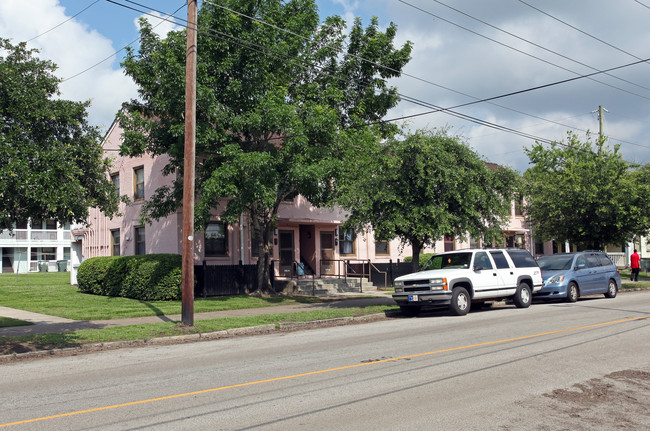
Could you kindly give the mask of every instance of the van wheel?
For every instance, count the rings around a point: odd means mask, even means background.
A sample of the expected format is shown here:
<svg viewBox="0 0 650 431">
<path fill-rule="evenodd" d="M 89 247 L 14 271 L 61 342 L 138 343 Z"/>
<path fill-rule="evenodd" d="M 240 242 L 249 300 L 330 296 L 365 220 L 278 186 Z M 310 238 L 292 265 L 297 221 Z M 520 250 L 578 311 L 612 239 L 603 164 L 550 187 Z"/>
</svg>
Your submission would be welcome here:
<svg viewBox="0 0 650 431">
<path fill-rule="evenodd" d="M 610 279 L 608 283 L 608 289 L 606 293 L 603 295 L 608 298 L 615 298 L 617 294 L 617 287 L 616 282 L 612 279 Z"/>
<path fill-rule="evenodd" d="M 528 284 L 521 282 L 518 287 L 514 297 L 513 298 L 514 305 L 518 308 L 528 308 L 532 301 L 532 297 L 530 288 Z"/>
<path fill-rule="evenodd" d="M 450 311 L 455 315 L 460 316 L 465 315 L 469 312 L 471 304 L 471 299 L 467 290 L 463 287 L 457 287 L 453 289 L 451 301 L 450 306 Z"/>
<path fill-rule="evenodd" d="M 421 307 L 419 306 L 400 306 L 400 310 L 401 314 L 408 317 L 412 317 L 417 315 L 421 312 Z"/>
<path fill-rule="evenodd" d="M 579 292 L 577 284 L 573 282 L 572 282 L 568 284 L 567 291 L 566 302 L 567 302 L 571 303 L 576 302 L 579 296 Z"/>
</svg>

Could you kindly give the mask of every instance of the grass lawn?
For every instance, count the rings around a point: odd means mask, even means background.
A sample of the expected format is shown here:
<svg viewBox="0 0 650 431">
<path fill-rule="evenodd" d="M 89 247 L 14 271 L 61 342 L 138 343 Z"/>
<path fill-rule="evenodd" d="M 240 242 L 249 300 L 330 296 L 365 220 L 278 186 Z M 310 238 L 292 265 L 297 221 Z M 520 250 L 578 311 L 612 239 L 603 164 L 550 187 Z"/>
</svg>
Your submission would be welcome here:
<svg viewBox="0 0 650 431">
<path fill-rule="evenodd" d="M 182 327 L 179 322 L 163 322 L 159 323 L 84 330 L 59 334 L 45 334 L 10 337 L 0 337 L 0 354 L 17 353 L 33 350 L 74 347 L 90 343 L 148 339 L 152 338 L 185 334 L 211 332 L 221 330 L 269 324 L 279 325 L 284 322 L 303 322 L 340 317 L 357 316 L 395 311 L 397 306 L 371 306 L 359 308 L 329 309 L 294 313 L 276 314 L 268 314 L 253 316 L 210 319 L 195 321 L 195 326 L 191 328 Z"/>
<path fill-rule="evenodd" d="M 0 327 L 8 327 L 21 326 L 25 326 L 32 325 L 33 323 L 21 320 L 6 317 L 0 316 Z"/>
<path fill-rule="evenodd" d="M 181 314 L 181 301 L 143 301 L 125 298 L 109 297 L 80 293 L 76 287 L 69 284 L 71 273 L 65 272 L 50 273 L 0 274 L 0 305 L 3 306 L 78 320 L 97 320 L 158 315 Z M 196 298 L 194 302 L 194 312 L 199 312 L 262 307 L 299 302 L 321 302 L 314 298 L 288 298 L 284 297 L 262 298 L 243 296 Z"/>
</svg>

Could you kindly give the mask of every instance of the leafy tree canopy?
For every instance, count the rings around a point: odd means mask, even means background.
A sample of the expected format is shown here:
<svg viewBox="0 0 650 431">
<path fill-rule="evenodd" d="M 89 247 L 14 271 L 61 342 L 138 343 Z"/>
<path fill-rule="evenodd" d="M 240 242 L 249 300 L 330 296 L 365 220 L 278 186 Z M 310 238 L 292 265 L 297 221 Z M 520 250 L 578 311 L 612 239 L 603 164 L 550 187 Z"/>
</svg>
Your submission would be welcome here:
<svg viewBox="0 0 650 431">
<path fill-rule="evenodd" d="M 397 93 L 385 80 L 398 76 L 410 57 L 411 45 L 407 43 L 399 49 L 393 47 L 396 29 L 392 24 L 383 32 L 375 18 L 365 29 L 357 18 L 347 35 L 344 21 L 339 17 L 332 17 L 321 23 L 313 0 L 225 0 L 218 5 L 204 2 L 199 12 L 197 75 L 197 125 L 196 152 L 198 156 L 196 181 L 197 199 L 196 210 L 197 226 L 208 219 L 219 202 L 227 198 L 227 208 L 222 216 L 227 220 L 236 220 L 243 211 L 248 214 L 254 227 L 260 234 L 260 255 L 258 273 L 268 268 L 273 228 L 280 202 L 301 193 L 315 205 L 328 204 L 336 178 L 352 149 L 360 150 L 394 131 L 394 126 L 377 123 L 397 101 Z M 123 154 L 169 154 L 172 158 L 165 172 L 177 174 L 173 187 L 159 189 L 144 208 L 144 218 L 158 218 L 169 214 L 182 205 L 182 179 L 184 138 L 184 104 L 186 40 L 184 31 L 170 33 L 165 40 L 159 40 L 148 23 L 142 22 L 140 51 L 129 51 L 123 64 L 127 73 L 139 86 L 141 100 L 129 103 L 119 119 L 125 129 Z M 258 277 L 262 288 L 270 286 L 266 272 Z"/>
<path fill-rule="evenodd" d="M 508 220 L 512 200 L 519 184 L 519 176 L 510 169 L 498 166 L 491 167 L 466 145 L 460 137 L 450 135 L 446 129 L 432 131 L 420 130 L 401 139 L 391 139 L 384 145 L 377 146 L 377 152 L 365 160 L 365 166 L 360 170 L 366 174 L 361 176 L 350 170 L 339 198 L 340 204 L 350 212 L 348 224 L 362 230 L 371 226 L 377 238 L 384 239 L 398 238 L 404 243 L 412 246 L 414 271 L 419 267 L 419 253 L 424 246 L 432 245 L 445 235 L 460 237 L 482 237 L 489 239 L 500 234 L 502 225 Z"/>
<path fill-rule="evenodd" d="M 0 113 L 2 120 L 0 127 L 0 230 L 11 227 L 15 222 L 25 222 L 28 218 L 55 219 L 62 223 L 86 222 L 89 207 L 99 207 L 110 216 L 117 211 L 117 192 L 107 176 L 109 163 L 103 156 L 98 129 L 88 125 L 86 112 L 89 102 L 73 102 L 58 98 L 59 79 L 52 74 L 56 66 L 35 56 L 35 50 L 27 50 L 25 42 L 14 46 L 7 39 L 0 39 Z"/>
<path fill-rule="evenodd" d="M 544 240 L 567 241 L 585 249 L 601 249 L 608 244 L 621 244 L 629 240 L 635 235 L 641 235 L 648 232 L 650 211 L 650 180 L 648 166 L 641 168 L 624 161 L 617 146 L 610 148 L 602 138 L 593 143 L 589 137 L 583 143 L 573 134 L 569 133 L 566 142 L 554 143 L 546 147 L 539 143 L 527 150 L 530 161 L 534 166 L 525 172 L 526 188 L 526 214 L 534 228 L 534 235 Z"/>
</svg>

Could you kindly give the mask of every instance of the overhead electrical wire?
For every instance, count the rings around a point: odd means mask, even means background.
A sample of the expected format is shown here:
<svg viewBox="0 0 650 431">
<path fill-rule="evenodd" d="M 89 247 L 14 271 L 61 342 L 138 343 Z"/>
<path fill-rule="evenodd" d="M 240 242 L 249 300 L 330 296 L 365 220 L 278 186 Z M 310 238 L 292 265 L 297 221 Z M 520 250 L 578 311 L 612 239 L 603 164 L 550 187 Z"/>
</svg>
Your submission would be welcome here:
<svg viewBox="0 0 650 431">
<path fill-rule="evenodd" d="M 141 37 L 138 37 L 112 54 L 108 56 L 89 67 L 73 75 L 62 80 L 61 82 L 65 82 L 85 73 L 103 63 L 116 56 L 117 54 L 138 41 Z M 171 14 L 165 14 L 168 18 L 173 16 L 179 11 L 187 5 L 185 3 L 177 9 Z M 164 20 L 159 17 L 155 17 L 161 19 L 161 22 L 152 27 L 155 28 L 160 25 L 163 21 L 167 21 L 173 23 L 173 21 Z"/>
<path fill-rule="evenodd" d="M 476 100 L 476 103 L 485 102 L 504 109 L 544 121 L 582 132 L 586 133 L 589 131 L 564 124 L 505 106 L 490 101 L 490 99 L 480 99 L 476 97 L 454 90 L 406 73 L 401 74 L 447 90 Z M 220 5 L 209 0 L 203 2 L 249 19 L 301 38 L 306 39 L 305 37 L 261 20 L 247 15 L 227 7 Z M 358 59 L 386 69 L 395 72 L 401 72 L 371 61 L 355 55 L 353 56 Z M 444 107 L 430 112 L 417 115 L 424 115 L 436 112 L 445 111 Z M 593 70 L 598 70 L 590 66 L 585 65 Z M 608 75 L 614 76 L 606 72 L 602 72 Z M 394 120 L 384 120 L 387 121 L 396 121 Z M 134 1 L 126 0 L 132 3 Z M 450 110 L 456 107 L 451 107 Z"/>
<path fill-rule="evenodd" d="M 639 60 L 642 58 L 633 54 L 599 38 L 568 23 L 530 4 L 523 0 L 517 0 L 521 3 L 556 21 L 560 22 L 564 25 L 569 27 L 580 33 L 589 37 L 616 50 L 634 58 Z"/>
<path fill-rule="evenodd" d="M 26 41 L 26 42 L 30 42 L 37 38 L 42 36 L 59 27 L 66 23 L 75 18 L 100 1 L 101 0 L 95 0 L 95 1 L 77 13 L 66 20 L 47 30 L 37 35 Z"/>
<path fill-rule="evenodd" d="M 482 34 L 456 23 L 410 3 L 404 0 L 397 0 L 400 2 L 424 13 L 471 33 L 519 53 L 545 63 L 576 75 L 580 75 L 580 73 L 565 67 L 559 65 L 534 55 Z M 622 88 L 596 79 L 590 78 L 591 80 L 626 93 L 648 100 L 650 100 L 650 97 L 639 94 Z"/>
<path fill-rule="evenodd" d="M 387 120 L 383 120 L 365 124 L 365 126 L 397 121 L 418 116 L 439 112 L 443 112 L 455 116 L 460 116 L 460 118 L 502 131 L 515 134 L 544 143 L 550 143 L 555 141 L 532 135 L 454 111 L 452 110 L 461 107 L 492 100 L 539 89 L 583 78 L 594 75 L 619 69 L 650 60 L 648 59 L 615 67 L 602 71 L 598 71 L 584 76 L 580 76 L 528 89 L 466 103 L 448 108 L 443 108 L 405 95 L 397 94 L 405 100 L 418 105 L 436 108 L 432 111 Z M 284 59 L 291 59 L 290 57 L 266 47 L 211 29 L 205 30 L 199 25 L 196 32 L 222 40 L 232 41 L 245 48 L 254 50 L 258 52 L 266 51 L 280 56 Z M 145 11 L 122 4 L 114 0 L 105 0 L 111 3 L 148 15 L 164 20 L 169 21 L 169 19 L 159 17 Z M 124 0 L 129 3 L 137 5 L 141 7 L 148 7 L 131 0 Z M 176 18 L 183 23 L 179 25 L 187 28 L 187 20 Z M 331 77 L 342 80 L 345 78 L 329 75 Z M 169 15 L 155 9 L 151 10 L 162 14 Z M 302 67 L 313 66 L 309 65 L 301 64 Z M 208 3 L 212 3 L 205 0 Z"/>
<path fill-rule="evenodd" d="M 437 3 L 456 12 L 496 30 L 503 33 L 550 53 L 577 64 L 588 68 L 594 71 L 599 69 L 574 59 L 568 56 L 555 51 L 510 32 L 473 16 L 472 15 L 453 7 L 439 0 L 431 0 Z M 638 87 L 646 90 L 650 90 L 650 88 L 642 85 L 608 73 L 604 74 L 621 81 Z"/>
<path fill-rule="evenodd" d="M 638 0 L 632 0 L 639 4 L 648 9 L 650 9 L 650 6 L 647 5 Z"/>
</svg>

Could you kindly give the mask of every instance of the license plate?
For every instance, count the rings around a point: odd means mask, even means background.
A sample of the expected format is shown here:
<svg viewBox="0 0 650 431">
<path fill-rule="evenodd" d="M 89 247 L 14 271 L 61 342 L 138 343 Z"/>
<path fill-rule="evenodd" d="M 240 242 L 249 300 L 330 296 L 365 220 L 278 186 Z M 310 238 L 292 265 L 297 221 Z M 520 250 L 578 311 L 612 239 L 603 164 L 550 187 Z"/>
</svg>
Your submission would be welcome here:
<svg viewBox="0 0 650 431">
<path fill-rule="evenodd" d="M 411 302 L 418 302 L 419 300 L 419 299 L 418 295 L 409 295 L 408 299 L 410 303 Z"/>
</svg>

